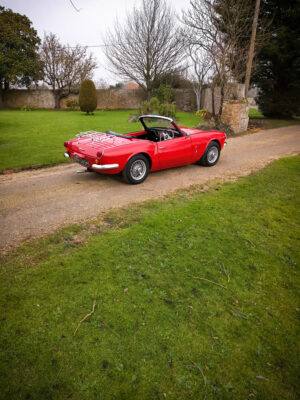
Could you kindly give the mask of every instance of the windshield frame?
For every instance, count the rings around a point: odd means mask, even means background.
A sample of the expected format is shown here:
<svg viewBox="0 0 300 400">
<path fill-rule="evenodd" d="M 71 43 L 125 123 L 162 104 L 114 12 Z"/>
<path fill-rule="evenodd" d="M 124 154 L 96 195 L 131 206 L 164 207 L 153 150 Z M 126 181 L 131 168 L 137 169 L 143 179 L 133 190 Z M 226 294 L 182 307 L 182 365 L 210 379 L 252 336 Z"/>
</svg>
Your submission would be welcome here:
<svg viewBox="0 0 300 400">
<path fill-rule="evenodd" d="M 143 126 L 146 131 L 157 128 L 164 129 L 172 129 L 172 128 L 179 132 L 182 136 L 185 136 L 185 133 L 182 131 L 180 129 L 177 125 L 172 118 L 167 117 L 158 115 L 143 115 L 139 117 L 139 120 Z M 145 121 L 146 118 L 153 119 L 160 119 L 166 121 L 168 121 L 172 127 L 168 128 L 163 126 L 149 127 L 147 125 Z"/>
</svg>

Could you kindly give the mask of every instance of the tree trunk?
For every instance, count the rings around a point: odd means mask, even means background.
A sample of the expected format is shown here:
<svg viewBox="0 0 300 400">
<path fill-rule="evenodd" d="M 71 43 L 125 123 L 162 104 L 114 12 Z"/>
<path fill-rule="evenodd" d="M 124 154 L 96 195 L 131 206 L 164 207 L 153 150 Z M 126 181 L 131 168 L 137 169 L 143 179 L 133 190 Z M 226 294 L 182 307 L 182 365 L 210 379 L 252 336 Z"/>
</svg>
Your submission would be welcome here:
<svg viewBox="0 0 300 400">
<path fill-rule="evenodd" d="M 216 115 L 215 108 L 215 89 L 214 84 L 212 84 L 211 89 L 211 93 L 212 109 L 212 115 L 215 120 Z"/>
<path fill-rule="evenodd" d="M 60 93 L 59 93 L 55 91 L 53 94 L 54 96 L 54 100 L 55 104 L 54 108 L 56 109 L 60 109 L 60 97 L 61 99 Z"/>
<path fill-rule="evenodd" d="M 148 86 L 146 90 L 147 100 L 150 101 L 150 100 L 152 96 L 151 97 L 152 93 L 152 91 Z"/>
<path fill-rule="evenodd" d="M 218 113 L 219 120 L 221 117 L 223 106 L 225 95 L 225 89 L 223 83 L 220 87 L 220 105 Z"/>
<path fill-rule="evenodd" d="M 196 99 L 196 104 L 197 110 L 198 112 L 201 108 L 201 93 L 202 89 L 200 88 L 201 89 L 197 88 L 194 88 L 194 91 Z"/>
<path fill-rule="evenodd" d="M 250 43 L 247 62 L 246 69 L 244 94 L 246 98 L 249 88 L 251 76 L 252 66 L 254 55 L 255 44 L 256 38 L 256 33 L 257 29 L 258 21 L 260 6 L 260 0 L 256 0 L 254 13 Z"/>
</svg>

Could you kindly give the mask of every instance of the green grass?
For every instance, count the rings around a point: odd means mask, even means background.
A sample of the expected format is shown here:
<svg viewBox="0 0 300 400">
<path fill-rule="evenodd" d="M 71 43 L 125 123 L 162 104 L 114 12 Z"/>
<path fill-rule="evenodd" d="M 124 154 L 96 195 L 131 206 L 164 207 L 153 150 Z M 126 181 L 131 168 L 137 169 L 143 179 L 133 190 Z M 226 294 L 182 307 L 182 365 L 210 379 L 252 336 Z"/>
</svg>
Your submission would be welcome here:
<svg viewBox="0 0 300 400">
<path fill-rule="evenodd" d="M 299 272 L 299 181 L 300 157 L 279 160 L 257 174 L 223 186 L 217 185 L 207 193 L 202 193 L 200 188 L 181 192 L 162 201 L 156 201 L 110 213 L 100 222 L 84 226 L 71 227 L 47 238 L 25 245 L 2 260 L 0 283 L 1 324 L 0 399 L 202 399 L 299 399 Z M 94 299 L 96 303 L 95 312 L 74 332 L 79 322 L 91 309 Z"/>
<path fill-rule="evenodd" d="M 250 108 L 249 111 L 250 125 L 253 127 L 257 127 L 263 129 L 272 129 L 279 128 L 287 126 L 296 125 L 300 124 L 300 120 L 299 118 L 289 119 L 278 119 L 274 118 L 274 119 L 264 117 L 264 116 L 261 111 L 255 108 Z"/>
<path fill-rule="evenodd" d="M 96 130 L 100 131 L 113 130 L 122 133 L 139 130 L 141 124 L 128 122 L 128 117 L 133 112 L 128 110 L 108 111 L 96 111 L 94 116 L 88 116 L 77 111 L 63 111 L 41 110 L 28 111 L 12 110 L 0 110 L 0 173 L 8 169 L 16 170 L 57 164 L 67 161 L 63 156 L 64 151 L 63 144 L 64 141 L 73 137 L 80 132 L 90 130 Z M 300 120 L 278 120 L 262 119 L 255 109 L 257 115 L 254 124 L 264 129 L 280 127 L 300 123 Z M 191 127 L 196 126 L 199 122 L 199 118 L 193 113 L 178 112 L 177 115 L 179 124 Z M 250 115 L 254 115 L 254 109 L 250 109 Z"/>
<path fill-rule="evenodd" d="M 96 130 L 100 131 L 113 130 L 121 133 L 139 130 L 141 125 L 138 123 L 132 123 L 128 122 L 128 118 L 132 111 L 125 110 L 117 111 L 96 111 L 94 116 L 88 116 L 77 111 L 60 111 L 40 110 L 30 111 L 8 110 L 0 110 L 0 171 L 7 169 L 20 169 L 34 166 L 58 164 L 65 161 L 63 154 L 64 151 L 63 142 L 75 136 L 78 132 L 90 130 Z M 178 112 L 179 123 L 183 125 L 192 126 L 196 125 L 200 120 L 192 113 Z"/>
<path fill-rule="evenodd" d="M 264 118 L 263 114 L 262 113 L 259 109 L 255 108 L 250 108 L 249 111 L 249 118 Z"/>
</svg>

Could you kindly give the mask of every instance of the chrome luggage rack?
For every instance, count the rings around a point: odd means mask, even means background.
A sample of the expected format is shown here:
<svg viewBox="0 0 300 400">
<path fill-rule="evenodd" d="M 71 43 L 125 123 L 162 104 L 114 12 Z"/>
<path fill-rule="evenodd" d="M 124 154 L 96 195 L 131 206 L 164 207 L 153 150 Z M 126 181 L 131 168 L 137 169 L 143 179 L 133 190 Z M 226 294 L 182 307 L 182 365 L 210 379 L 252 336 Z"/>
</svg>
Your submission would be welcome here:
<svg viewBox="0 0 300 400">
<path fill-rule="evenodd" d="M 110 140 L 114 140 L 114 137 L 110 136 L 109 136 L 104 132 L 90 131 L 86 131 L 88 132 L 81 132 L 75 136 L 78 138 L 86 137 L 90 137 L 93 142 L 100 142 Z"/>
<path fill-rule="evenodd" d="M 111 131 L 104 132 L 92 131 L 87 131 L 85 132 L 81 132 L 76 135 L 77 138 L 86 137 L 90 137 L 93 142 L 99 142 L 106 141 L 108 140 L 113 141 L 118 137 L 124 137 L 121 135 Z"/>
<path fill-rule="evenodd" d="M 75 136 L 78 138 L 85 136 L 97 134 L 104 134 L 104 132 L 91 131 L 87 131 L 85 132 L 80 132 Z"/>
</svg>

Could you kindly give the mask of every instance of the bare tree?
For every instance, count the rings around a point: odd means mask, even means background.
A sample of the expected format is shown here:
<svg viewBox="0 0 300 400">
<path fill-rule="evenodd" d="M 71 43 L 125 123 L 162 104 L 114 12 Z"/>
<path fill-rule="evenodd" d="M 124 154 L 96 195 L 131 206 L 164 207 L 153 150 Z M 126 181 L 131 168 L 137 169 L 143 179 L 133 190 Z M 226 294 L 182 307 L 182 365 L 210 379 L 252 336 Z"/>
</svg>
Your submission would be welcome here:
<svg viewBox="0 0 300 400">
<path fill-rule="evenodd" d="M 182 20 L 186 27 L 185 38 L 189 40 L 190 45 L 198 46 L 209 55 L 214 73 L 214 79 L 212 79 L 212 94 L 216 85 L 220 87 L 220 106 L 217 118 L 220 117 L 225 97 L 225 92 L 229 82 L 234 79 L 239 81 L 240 74 L 245 73 L 245 52 L 236 51 L 240 48 L 239 43 L 243 40 L 249 24 L 249 0 L 243 0 L 239 1 L 233 0 L 220 1 L 214 0 L 190 0 L 190 9 L 183 11 Z"/>
<path fill-rule="evenodd" d="M 109 85 L 105 79 L 101 78 L 99 78 L 95 83 L 96 89 L 108 89 L 109 87 Z"/>
<path fill-rule="evenodd" d="M 60 100 L 78 89 L 82 80 L 90 78 L 96 66 L 96 63 L 92 55 L 87 55 L 87 49 L 78 45 L 73 47 L 62 45 L 55 34 L 50 33 L 45 35 L 41 48 L 40 55 L 43 66 L 44 82 L 51 87 L 55 101 L 55 108 L 60 108 Z"/>
<path fill-rule="evenodd" d="M 180 39 L 180 31 L 176 24 L 174 13 L 164 0 L 142 0 L 141 4 L 139 8 L 134 7 L 132 13 L 127 15 L 125 23 L 121 25 L 117 22 L 113 32 L 108 32 L 105 41 L 105 53 L 111 65 L 111 70 L 126 79 L 129 79 L 134 81 L 147 92 L 149 98 L 156 82 L 162 76 L 169 73 L 175 72 L 179 69 L 182 59 L 182 55 L 183 45 Z"/>
<path fill-rule="evenodd" d="M 190 61 L 189 66 L 189 77 L 192 83 L 192 87 L 196 97 L 197 110 L 201 109 L 201 96 L 204 84 L 206 83 L 212 70 L 212 62 L 208 52 L 198 45 L 187 45 L 187 53 Z"/>
</svg>

